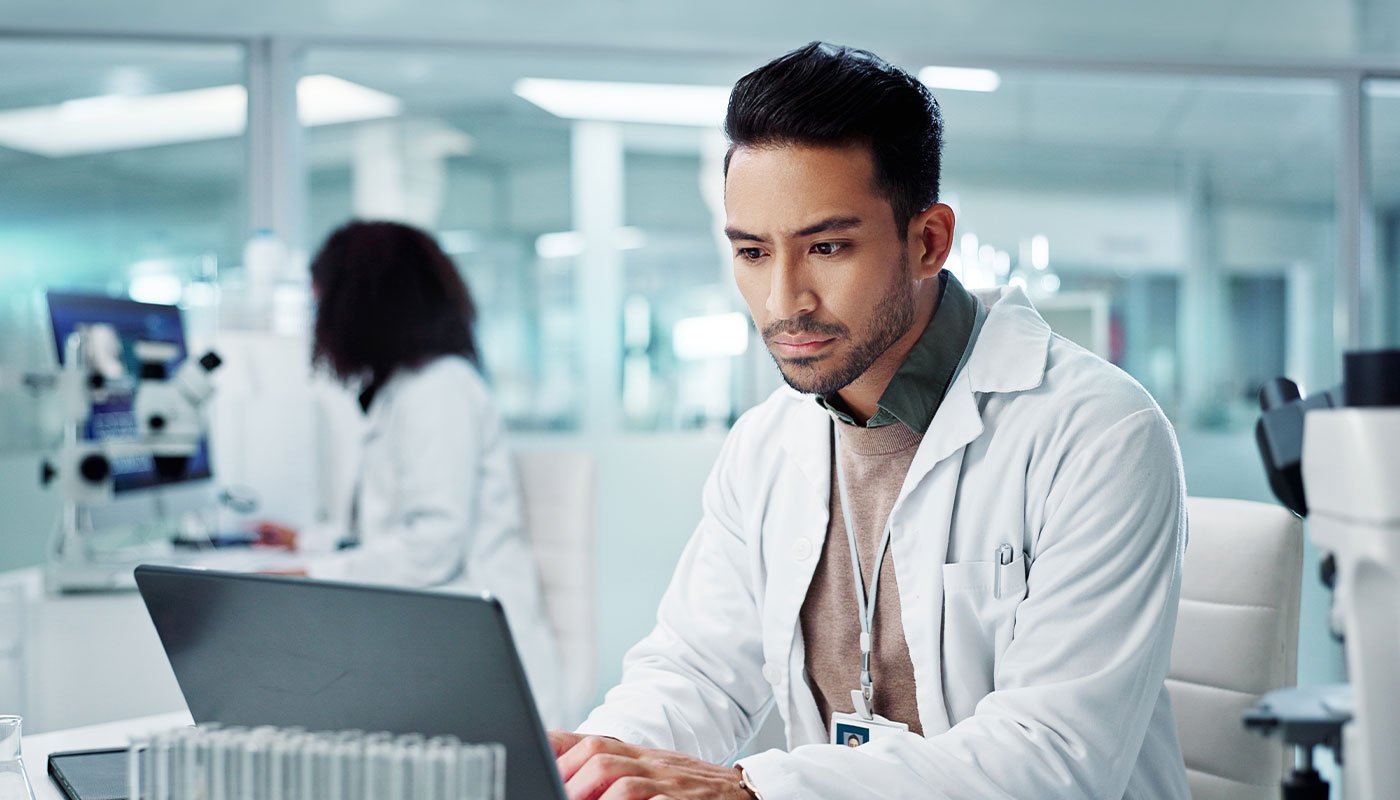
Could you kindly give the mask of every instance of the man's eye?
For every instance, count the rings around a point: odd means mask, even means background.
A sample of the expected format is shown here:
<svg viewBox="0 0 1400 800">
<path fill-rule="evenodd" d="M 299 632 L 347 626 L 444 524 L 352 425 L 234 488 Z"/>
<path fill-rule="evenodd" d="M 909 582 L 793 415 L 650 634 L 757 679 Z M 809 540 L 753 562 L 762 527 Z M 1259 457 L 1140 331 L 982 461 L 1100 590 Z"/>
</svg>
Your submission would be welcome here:
<svg viewBox="0 0 1400 800">
<path fill-rule="evenodd" d="M 843 249 L 844 245 L 833 242 L 820 242 L 813 245 L 812 250 L 817 254 L 825 256 L 833 255 Z"/>
<path fill-rule="evenodd" d="M 758 248 L 738 248 L 736 252 L 737 256 L 746 260 L 756 260 L 762 256 L 762 251 Z"/>
</svg>

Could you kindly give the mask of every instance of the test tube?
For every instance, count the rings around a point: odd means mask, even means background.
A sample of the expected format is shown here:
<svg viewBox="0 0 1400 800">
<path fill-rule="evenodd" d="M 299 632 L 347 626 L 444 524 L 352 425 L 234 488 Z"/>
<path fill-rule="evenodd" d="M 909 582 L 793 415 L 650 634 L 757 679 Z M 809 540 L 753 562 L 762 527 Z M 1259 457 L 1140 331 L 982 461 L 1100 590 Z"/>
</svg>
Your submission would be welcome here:
<svg viewBox="0 0 1400 800">
<path fill-rule="evenodd" d="M 131 800 L 146 800 L 147 795 L 143 788 L 149 784 L 150 765 L 146 763 L 148 753 L 149 739 L 142 739 L 133 740 L 128 749 L 128 780 L 127 797 Z"/>
<path fill-rule="evenodd" d="M 394 749 L 392 737 L 386 733 L 374 733 L 366 738 L 364 765 L 364 798 L 389 798 L 392 790 Z"/>
</svg>

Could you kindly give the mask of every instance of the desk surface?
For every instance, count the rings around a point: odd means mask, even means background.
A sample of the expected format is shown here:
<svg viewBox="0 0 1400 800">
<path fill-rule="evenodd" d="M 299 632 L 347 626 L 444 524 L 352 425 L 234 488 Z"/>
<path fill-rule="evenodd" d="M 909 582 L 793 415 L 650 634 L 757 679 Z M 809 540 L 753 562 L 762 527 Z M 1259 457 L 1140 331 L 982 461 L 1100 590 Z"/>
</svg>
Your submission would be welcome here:
<svg viewBox="0 0 1400 800">
<path fill-rule="evenodd" d="M 35 793 L 36 800 L 64 800 L 63 794 L 47 774 L 47 758 L 50 753 L 63 751 L 123 747 L 127 746 L 133 737 L 193 724 L 188 712 L 176 712 L 25 737 L 22 742 L 22 755 L 26 771 Z"/>
</svg>

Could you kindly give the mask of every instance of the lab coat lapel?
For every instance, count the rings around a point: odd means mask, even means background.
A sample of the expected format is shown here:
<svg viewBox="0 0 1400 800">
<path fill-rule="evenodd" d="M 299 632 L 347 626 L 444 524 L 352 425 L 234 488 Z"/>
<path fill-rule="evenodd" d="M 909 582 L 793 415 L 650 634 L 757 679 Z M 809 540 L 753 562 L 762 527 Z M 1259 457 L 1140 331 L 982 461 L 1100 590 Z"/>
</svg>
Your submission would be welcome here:
<svg viewBox="0 0 1400 800">
<path fill-rule="evenodd" d="M 790 746 L 824 741 L 825 726 L 805 677 L 805 650 L 800 643 L 800 613 L 823 550 L 830 519 L 831 467 L 830 416 L 812 400 L 804 397 L 804 402 L 783 425 L 783 448 L 802 476 L 807 491 L 802 492 L 803 501 L 783 509 L 782 517 L 766 527 L 765 534 L 781 536 L 768 550 L 784 568 L 770 571 L 770 577 L 782 576 L 783 583 L 767 596 L 782 607 L 773 609 L 773 636 L 779 641 L 788 666 L 787 697 L 777 696 L 778 703 L 789 702 L 790 713 L 785 715 L 787 740 Z"/>
<path fill-rule="evenodd" d="M 910 493 L 920 485 L 931 470 L 982 434 L 983 426 L 976 398 L 977 393 L 1022 391 L 1036 387 L 1043 380 L 1050 333 L 1048 326 L 1034 310 L 1025 294 L 1019 289 L 1010 288 L 976 293 L 989 309 L 967 362 L 950 387 L 911 465 L 894 508 L 898 510 Z"/>
<path fill-rule="evenodd" d="M 941 650 L 943 575 L 941 564 L 945 563 L 965 446 L 982 434 L 983 426 L 976 400 L 965 374 L 956 380 L 940 407 L 910 467 L 892 515 L 892 548 L 901 604 L 901 619 L 915 674 L 915 682 L 920 721 L 926 736 L 933 736 L 948 729 L 948 716 L 942 687 Z"/>
<path fill-rule="evenodd" d="M 943 685 L 942 652 L 943 566 L 946 562 L 958 492 L 963 480 L 966 447 L 985 433 L 979 394 L 1031 390 L 1043 380 L 1050 330 L 1019 290 L 1010 289 L 982 298 L 990 308 L 970 357 L 943 400 L 913 460 L 891 515 L 894 561 L 901 599 L 901 618 L 914 669 L 920 721 L 927 737 L 947 731 L 949 720 Z"/>
<path fill-rule="evenodd" d="M 823 500 L 823 508 L 829 502 L 830 490 L 831 449 L 829 432 L 831 423 L 830 416 L 809 396 L 801 395 L 802 401 L 792 415 L 784 421 L 782 442 L 784 450 Z"/>
</svg>

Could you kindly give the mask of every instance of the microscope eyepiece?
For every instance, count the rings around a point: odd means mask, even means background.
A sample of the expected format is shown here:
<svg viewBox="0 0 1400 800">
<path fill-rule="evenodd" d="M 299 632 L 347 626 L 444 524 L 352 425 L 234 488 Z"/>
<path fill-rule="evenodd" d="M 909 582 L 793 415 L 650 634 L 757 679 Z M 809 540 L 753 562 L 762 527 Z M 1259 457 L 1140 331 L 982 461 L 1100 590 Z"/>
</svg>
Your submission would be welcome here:
<svg viewBox="0 0 1400 800">
<path fill-rule="evenodd" d="M 1301 395 L 1296 383 L 1284 377 L 1277 377 L 1265 382 L 1261 388 L 1259 401 L 1262 410 L 1266 411 L 1284 406 L 1289 403 L 1300 399 Z"/>
<path fill-rule="evenodd" d="M 1359 352 L 1345 353 L 1344 368 L 1345 405 L 1349 407 L 1400 407 L 1400 349 L 1390 349 Z"/>
</svg>

